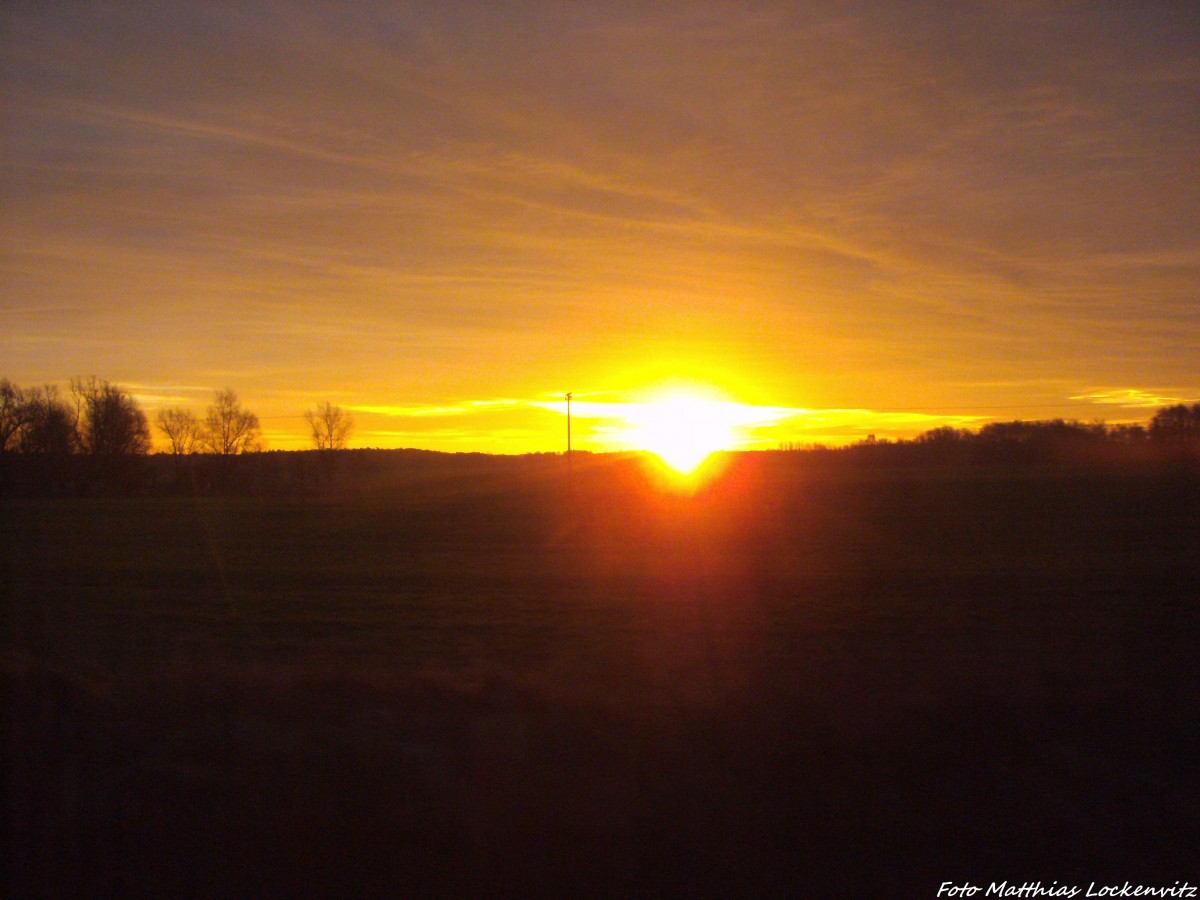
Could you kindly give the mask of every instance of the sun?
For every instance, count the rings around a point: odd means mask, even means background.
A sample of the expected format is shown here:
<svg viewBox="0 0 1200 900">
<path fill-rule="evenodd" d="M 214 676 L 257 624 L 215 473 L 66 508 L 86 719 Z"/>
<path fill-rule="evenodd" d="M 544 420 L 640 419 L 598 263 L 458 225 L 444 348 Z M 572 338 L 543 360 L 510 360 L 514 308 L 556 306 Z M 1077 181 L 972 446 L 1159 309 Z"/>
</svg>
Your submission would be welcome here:
<svg viewBox="0 0 1200 900">
<path fill-rule="evenodd" d="M 709 398 L 690 392 L 676 390 L 645 402 L 633 404 L 625 414 L 630 426 L 624 435 L 625 441 L 632 446 L 654 453 L 670 468 L 682 475 L 691 475 L 713 452 L 732 448 L 737 442 L 736 426 L 739 422 L 738 404 Z"/>
</svg>

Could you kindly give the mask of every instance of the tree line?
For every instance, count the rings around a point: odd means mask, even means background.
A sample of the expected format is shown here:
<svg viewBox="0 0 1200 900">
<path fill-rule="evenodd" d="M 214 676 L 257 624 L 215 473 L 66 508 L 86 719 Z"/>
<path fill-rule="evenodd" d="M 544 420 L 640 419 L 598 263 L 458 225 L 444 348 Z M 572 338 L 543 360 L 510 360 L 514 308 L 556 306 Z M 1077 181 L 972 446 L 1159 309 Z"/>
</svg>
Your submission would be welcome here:
<svg viewBox="0 0 1200 900">
<path fill-rule="evenodd" d="M 152 450 L 152 424 L 136 399 L 120 386 L 95 377 L 73 379 L 66 393 L 55 386 L 24 388 L 0 378 L 0 493 L 17 492 L 47 493 L 101 489 L 140 490 L 164 481 L 139 464 Z M 1200 403 L 1178 404 L 1157 410 L 1145 425 L 1090 423 L 1063 420 L 992 422 L 975 431 L 948 427 L 935 428 L 908 440 L 866 440 L 840 448 L 785 443 L 780 450 L 800 452 L 808 459 L 886 465 L 937 463 L 1016 463 L 1128 461 L 1170 458 L 1200 460 Z M 180 406 L 158 409 L 153 422 L 175 462 L 169 483 L 201 489 L 226 489 L 235 486 L 240 466 L 245 484 L 252 484 L 269 469 L 276 484 L 318 481 L 332 474 L 337 451 L 345 450 L 354 424 L 349 412 L 327 400 L 304 412 L 319 465 L 300 460 L 259 466 L 255 474 L 234 461 L 265 449 L 258 415 L 245 408 L 232 388 L 217 390 L 202 414 Z M 279 472 L 288 467 L 295 472 L 285 477 Z"/>
<path fill-rule="evenodd" d="M 1147 424 L 1109 424 L 1061 420 L 990 422 L 976 431 L 945 426 L 929 430 L 909 440 L 877 440 L 873 437 L 847 446 L 833 449 L 814 445 L 785 444 L 779 449 L 850 460 L 875 461 L 885 463 L 955 462 L 964 463 L 1029 463 L 1121 461 L 1144 459 L 1200 459 L 1200 404 L 1178 404 L 1156 410 Z"/>
<path fill-rule="evenodd" d="M 137 460 L 148 455 L 153 446 L 151 422 L 135 398 L 126 389 L 94 376 L 72 380 L 66 393 L 53 385 L 23 388 L 5 378 L 0 380 L 0 458 L 3 462 L 0 490 L 4 490 L 17 469 L 35 493 L 60 489 L 65 484 L 127 487 L 137 479 Z M 226 459 L 265 450 L 259 417 L 243 406 L 234 390 L 227 388 L 215 391 L 212 403 L 200 414 L 180 406 L 159 409 L 153 422 L 177 461 L 202 453 Z M 324 451 L 344 450 L 354 424 L 349 412 L 326 400 L 304 414 L 315 450 Z"/>
<path fill-rule="evenodd" d="M 59 455 L 80 454 L 95 458 L 118 458 L 148 454 L 153 446 L 149 420 L 136 400 L 126 391 L 108 381 L 94 377 L 72 379 L 68 395 L 53 385 L 23 389 L 7 379 L 0 380 L 0 452 L 34 455 Z M 201 417 L 184 406 L 159 409 L 154 421 L 175 456 L 203 452 L 229 456 L 264 450 L 259 418 L 243 407 L 233 389 L 216 390 L 213 402 Z M 351 415 L 338 406 L 326 400 L 304 413 L 316 450 L 345 449 L 353 424 Z"/>
</svg>

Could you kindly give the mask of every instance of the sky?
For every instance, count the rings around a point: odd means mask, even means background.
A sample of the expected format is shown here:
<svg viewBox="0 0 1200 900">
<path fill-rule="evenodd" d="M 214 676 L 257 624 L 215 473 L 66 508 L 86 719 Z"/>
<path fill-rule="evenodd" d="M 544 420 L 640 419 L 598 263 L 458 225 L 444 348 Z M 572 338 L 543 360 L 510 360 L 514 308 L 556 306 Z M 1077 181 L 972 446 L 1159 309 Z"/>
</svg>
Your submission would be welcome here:
<svg viewBox="0 0 1200 900">
<path fill-rule="evenodd" d="M 576 393 L 575 447 L 602 450 L 620 445 L 620 411 L 671 385 L 698 384 L 748 410 L 742 445 L 851 441 L 1018 418 L 1145 421 L 1160 404 L 1200 399 L 1200 4 L 1192 2 L 607 2 L 195 3 L 10 1 L 0 6 L 0 375 L 25 387 L 96 375 L 127 387 L 151 414 L 165 405 L 202 409 L 226 386 L 260 417 L 269 448 L 306 446 L 304 411 L 327 399 L 354 412 L 353 446 L 520 452 L 563 449 L 564 392 Z"/>
</svg>

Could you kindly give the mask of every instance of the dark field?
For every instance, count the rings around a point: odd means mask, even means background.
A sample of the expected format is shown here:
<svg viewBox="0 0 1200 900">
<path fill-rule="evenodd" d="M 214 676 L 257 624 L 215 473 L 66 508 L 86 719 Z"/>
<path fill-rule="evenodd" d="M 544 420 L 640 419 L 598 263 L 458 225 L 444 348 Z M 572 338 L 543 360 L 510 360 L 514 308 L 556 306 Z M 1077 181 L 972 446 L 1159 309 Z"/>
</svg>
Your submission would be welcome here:
<svg viewBox="0 0 1200 900">
<path fill-rule="evenodd" d="M 377 483 L 335 484 L 318 497 L 5 500 L 1 520 L 7 896 L 327 896 L 498 895 L 934 897 L 942 881 L 1171 884 L 1200 878 L 1200 665 L 1200 476 L 1176 469 L 818 469 L 791 455 L 736 457 L 722 479 L 693 496 L 660 492 L 634 460 L 581 459 L 569 484 L 560 457 L 493 462 Z"/>
</svg>

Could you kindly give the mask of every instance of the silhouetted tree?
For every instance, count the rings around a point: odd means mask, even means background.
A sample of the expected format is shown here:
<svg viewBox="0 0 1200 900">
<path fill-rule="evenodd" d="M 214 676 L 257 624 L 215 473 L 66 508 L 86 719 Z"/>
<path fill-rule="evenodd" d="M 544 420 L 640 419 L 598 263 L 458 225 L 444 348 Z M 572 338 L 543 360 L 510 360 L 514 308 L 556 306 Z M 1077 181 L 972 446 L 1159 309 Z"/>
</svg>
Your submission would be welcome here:
<svg viewBox="0 0 1200 900">
<path fill-rule="evenodd" d="M 0 383 L 0 453 L 17 450 L 21 437 L 21 432 L 29 423 L 31 416 L 31 409 L 26 392 L 7 379 L 2 379 Z"/>
<path fill-rule="evenodd" d="M 181 408 L 163 408 L 157 413 L 156 422 L 159 429 L 169 441 L 172 454 L 178 457 L 193 453 L 200 437 L 200 423 L 194 412 Z"/>
<path fill-rule="evenodd" d="M 1125 445 L 1136 445 L 1145 442 L 1149 436 L 1146 427 L 1140 425 L 1118 424 L 1109 429 L 1108 434 L 1109 439 L 1115 443 Z"/>
<path fill-rule="evenodd" d="M 1200 443 L 1200 403 L 1190 405 L 1178 404 L 1158 410 L 1150 421 L 1148 432 L 1151 439 L 1159 443 L 1177 447 Z"/>
<path fill-rule="evenodd" d="M 346 448 L 348 437 L 353 428 L 353 420 L 349 413 L 328 401 L 324 401 L 314 410 L 310 410 L 305 413 L 305 418 L 310 427 L 313 441 L 317 450 L 340 450 Z"/>
<path fill-rule="evenodd" d="M 71 386 L 78 412 L 77 422 L 78 442 L 80 449 L 94 459 L 106 460 L 147 454 L 150 448 L 150 432 L 146 416 L 137 403 L 128 393 L 107 381 L 92 377 L 86 381 L 74 379 Z"/>
<path fill-rule="evenodd" d="M 916 442 L 922 444 L 956 444 L 968 441 L 972 438 L 972 434 L 964 429 L 958 429 L 948 426 L 943 426 L 922 433 L 916 438 Z"/>
<path fill-rule="evenodd" d="M 65 456 L 75 451 L 77 444 L 75 411 L 60 397 L 56 386 L 47 386 L 42 388 L 30 389 L 26 394 L 27 419 L 19 433 L 18 448 L 23 453 L 42 455 Z"/>
<path fill-rule="evenodd" d="M 909 454 L 914 460 L 946 463 L 953 462 L 963 462 L 968 459 L 974 436 L 969 431 L 948 426 L 943 426 L 925 432 L 919 435 L 911 443 L 913 453 Z"/>
<path fill-rule="evenodd" d="M 255 451 L 261 448 L 259 420 L 256 415 L 242 408 L 234 391 L 230 389 L 216 391 L 214 404 L 208 407 L 201 434 L 201 443 L 215 453 L 225 456 L 231 456 Z"/>
</svg>

